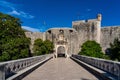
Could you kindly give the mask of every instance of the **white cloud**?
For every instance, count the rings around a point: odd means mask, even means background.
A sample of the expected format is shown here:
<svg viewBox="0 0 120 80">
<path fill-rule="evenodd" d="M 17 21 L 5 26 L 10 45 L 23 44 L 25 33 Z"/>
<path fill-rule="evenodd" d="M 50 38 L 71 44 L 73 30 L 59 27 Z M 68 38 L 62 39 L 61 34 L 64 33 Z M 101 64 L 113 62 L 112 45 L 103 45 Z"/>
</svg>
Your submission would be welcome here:
<svg viewBox="0 0 120 80">
<path fill-rule="evenodd" d="M 15 15 L 29 19 L 33 19 L 34 17 L 35 16 L 28 14 L 30 13 L 23 12 L 25 11 L 19 10 L 17 9 L 18 5 L 16 4 L 14 4 L 10 2 L 4 0 L 0 0 L 0 10 L 5 13 L 13 15 Z"/>
<path fill-rule="evenodd" d="M 26 13 L 22 11 L 19 12 L 22 17 L 30 19 L 34 18 L 34 16 L 33 16 L 28 13 Z"/>
<path fill-rule="evenodd" d="M 28 26 L 22 26 L 23 29 L 34 32 L 40 32 L 40 29 L 34 28 L 32 28 Z"/>
<path fill-rule="evenodd" d="M 14 11 L 8 12 L 8 14 L 20 16 L 25 18 L 30 19 L 34 18 L 34 16 L 33 16 L 28 13 L 26 13 L 22 11 L 12 10 Z"/>
<path fill-rule="evenodd" d="M 19 15 L 21 14 L 15 10 L 11 11 L 13 12 L 8 12 L 8 14 Z"/>
</svg>

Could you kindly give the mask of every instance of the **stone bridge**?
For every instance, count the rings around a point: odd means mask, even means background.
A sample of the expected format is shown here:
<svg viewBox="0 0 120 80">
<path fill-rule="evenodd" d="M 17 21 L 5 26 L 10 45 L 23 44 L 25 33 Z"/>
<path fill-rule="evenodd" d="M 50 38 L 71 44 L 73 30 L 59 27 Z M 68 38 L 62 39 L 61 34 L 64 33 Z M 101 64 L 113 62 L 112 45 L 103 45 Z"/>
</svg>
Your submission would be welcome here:
<svg viewBox="0 0 120 80">
<path fill-rule="evenodd" d="M 0 65 L 0 80 L 120 80 L 120 62 L 116 62 L 102 59 L 95 58 L 78 55 L 73 55 L 69 57 L 71 58 L 66 58 L 62 57 L 54 58 L 52 53 L 48 55 L 44 55 L 28 58 L 16 60 L 5 62 L 1 62 Z"/>
</svg>

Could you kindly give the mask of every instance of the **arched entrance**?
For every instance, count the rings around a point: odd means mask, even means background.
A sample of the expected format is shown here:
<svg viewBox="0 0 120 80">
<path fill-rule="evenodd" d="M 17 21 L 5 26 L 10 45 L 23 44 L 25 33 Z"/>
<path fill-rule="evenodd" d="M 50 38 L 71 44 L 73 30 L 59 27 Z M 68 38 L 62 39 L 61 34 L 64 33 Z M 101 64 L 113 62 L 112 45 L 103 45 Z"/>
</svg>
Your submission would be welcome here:
<svg viewBox="0 0 120 80">
<path fill-rule="evenodd" d="M 66 45 L 56 45 L 56 51 L 55 56 L 58 57 L 62 57 L 60 56 L 67 57 L 68 57 L 67 49 L 68 51 L 68 49 Z"/>
<path fill-rule="evenodd" d="M 63 46 L 59 46 L 57 49 L 57 57 L 65 57 L 65 52 L 66 54 L 65 47 Z"/>
<path fill-rule="evenodd" d="M 68 48 L 67 45 L 68 44 L 67 40 L 64 35 L 64 30 L 59 30 L 60 34 L 59 34 L 57 39 L 56 37 L 55 46 L 55 51 L 56 51 L 54 55 L 56 56 L 54 57 L 59 57 L 59 55 L 64 55 L 65 57 L 69 57 L 69 55 L 67 53 Z"/>
</svg>

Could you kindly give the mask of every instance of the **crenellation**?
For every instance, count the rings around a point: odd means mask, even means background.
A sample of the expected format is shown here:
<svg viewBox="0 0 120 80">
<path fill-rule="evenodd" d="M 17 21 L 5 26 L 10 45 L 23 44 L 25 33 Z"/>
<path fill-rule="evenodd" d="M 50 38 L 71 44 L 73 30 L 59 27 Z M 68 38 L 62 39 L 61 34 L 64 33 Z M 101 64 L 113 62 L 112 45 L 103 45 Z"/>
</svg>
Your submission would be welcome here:
<svg viewBox="0 0 120 80">
<path fill-rule="evenodd" d="M 88 23 L 97 21 L 97 19 L 89 19 L 85 22 L 89 22 Z"/>
<path fill-rule="evenodd" d="M 85 20 L 80 20 L 78 21 L 72 21 L 72 24 L 76 25 L 75 24 L 85 23 L 87 21 Z"/>
</svg>

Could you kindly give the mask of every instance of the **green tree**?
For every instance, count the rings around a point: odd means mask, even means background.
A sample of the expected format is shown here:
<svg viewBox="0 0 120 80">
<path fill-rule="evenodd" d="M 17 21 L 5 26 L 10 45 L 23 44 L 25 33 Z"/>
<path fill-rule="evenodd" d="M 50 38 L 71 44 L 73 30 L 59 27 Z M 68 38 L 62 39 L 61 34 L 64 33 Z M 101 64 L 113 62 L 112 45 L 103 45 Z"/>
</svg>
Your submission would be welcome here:
<svg viewBox="0 0 120 80">
<path fill-rule="evenodd" d="M 103 56 L 102 50 L 100 46 L 101 45 L 94 41 L 87 41 L 84 43 L 83 44 L 81 47 L 81 51 L 78 53 L 81 55 L 89 56 L 93 57 L 102 58 Z"/>
<path fill-rule="evenodd" d="M 47 54 L 53 51 L 54 46 L 52 42 L 48 40 L 43 41 L 42 39 L 36 39 L 34 42 L 34 48 L 33 46 L 34 55 L 40 55 Z"/>
<path fill-rule="evenodd" d="M 110 51 L 109 57 L 110 55 L 110 59 L 120 61 L 120 42 L 118 38 L 115 38 L 113 43 L 110 43 L 110 47 L 109 50 L 110 50 L 109 53 Z"/>
<path fill-rule="evenodd" d="M 53 52 L 54 45 L 53 42 L 49 41 L 51 40 L 46 40 L 45 39 L 44 44 L 46 48 L 47 53 L 46 51 L 47 55 L 48 53 Z"/>
<path fill-rule="evenodd" d="M 30 53 L 29 52 L 29 48 L 30 40 L 27 38 L 26 37 L 24 32 L 22 28 L 21 27 L 21 21 L 19 19 L 6 14 L 0 13 L 0 61 L 4 61 L 16 59 L 28 57 Z"/>
<path fill-rule="evenodd" d="M 33 46 L 34 55 L 40 55 L 44 54 L 43 51 L 45 47 L 44 48 L 44 44 L 42 39 L 36 39 L 34 42 L 34 48 Z"/>
</svg>

